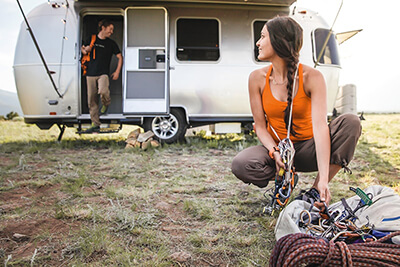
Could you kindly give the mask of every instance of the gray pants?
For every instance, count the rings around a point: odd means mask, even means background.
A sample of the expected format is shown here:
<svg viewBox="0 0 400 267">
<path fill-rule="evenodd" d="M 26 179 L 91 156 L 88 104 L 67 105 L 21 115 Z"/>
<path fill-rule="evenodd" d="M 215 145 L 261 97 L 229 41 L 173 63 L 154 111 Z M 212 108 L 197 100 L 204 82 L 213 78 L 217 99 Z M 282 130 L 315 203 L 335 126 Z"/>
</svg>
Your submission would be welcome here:
<svg viewBox="0 0 400 267">
<path fill-rule="evenodd" d="M 266 187 L 269 181 L 275 179 L 276 169 L 275 161 L 269 157 L 268 150 L 263 145 L 246 148 L 235 156 L 232 163 L 232 171 L 235 176 L 246 183 L 251 183 L 259 187 Z M 361 124 L 359 118 L 353 114 L 343 114 L 335 119 L 329 124 L 329 128 L 331 141 L 331 152 L 330 163 L 344 167 L 346 167 L 353 157 L 356 145 L 361 134 Z M 312 172 L 318 170 L 317 163 L 314 139 L 312 139 L 294 143 L 295 152 L 294 165 L 297 172 Z"/>
</svg>

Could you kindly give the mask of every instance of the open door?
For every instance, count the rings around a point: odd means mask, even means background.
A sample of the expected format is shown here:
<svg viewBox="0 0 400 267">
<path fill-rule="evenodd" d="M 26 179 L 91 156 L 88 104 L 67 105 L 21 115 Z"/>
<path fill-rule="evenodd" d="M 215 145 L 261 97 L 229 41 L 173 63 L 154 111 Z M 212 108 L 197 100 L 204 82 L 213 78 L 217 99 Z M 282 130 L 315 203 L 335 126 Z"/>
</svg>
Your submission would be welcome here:
<svg viewBox="0 0 400 267">
<path fill-rule="evenodd" d="M 169 76 L 168 71 L 169 67 L 168 38 L 168 15 L 166 9 L 159 7 L 133 7 L 125 9 L 125 43 L 124 76 L 124 105 L 123 110 L 124 114 L 167 114 L 169 111 Z"/>
</svg>

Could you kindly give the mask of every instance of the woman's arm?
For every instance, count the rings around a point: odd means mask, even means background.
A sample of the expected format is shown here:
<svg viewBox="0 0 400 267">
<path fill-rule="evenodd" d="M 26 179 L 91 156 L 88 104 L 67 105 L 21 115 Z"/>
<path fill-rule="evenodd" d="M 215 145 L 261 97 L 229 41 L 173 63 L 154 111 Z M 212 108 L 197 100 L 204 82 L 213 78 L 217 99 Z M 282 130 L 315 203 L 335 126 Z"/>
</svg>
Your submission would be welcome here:
<svg viewBox="0 0 400 267">
<path fill-rule="evenodd" d="M 317 161 L 318 171 L 318 175 L 315 181 L 314 186 L 319 190 L 321 201 L 329 202 L 331 198 L 328 185 L 329 179 L 329 171 L 331 148 L 330 136 L 327 121 L 327 90 L 325 81 L 323 76 L 317 69 L 307 68 L 308 75 L 304 85 L 306 89 L 311 97 L 312 121 Z"/>
<path fill-rule="evenodd" d="M 251 110 L 252 112 L 255 125 L 255 130 L 258 137 L 260 141 L 268 150 L 272 150 L 276 145 L 275 141 L 267 130 L 266 119 L 262 103 L 261 88 L 265 85 L 266 73 L 265 69 L 259 69 L 251 73 L 249 77 L 249 86 L 248 84 Z M 280 168 L 285 168 L 280 156 L 279 152 L 274 152 L 274 156 L 277 166 L 277 170 Z"/>
</svg>

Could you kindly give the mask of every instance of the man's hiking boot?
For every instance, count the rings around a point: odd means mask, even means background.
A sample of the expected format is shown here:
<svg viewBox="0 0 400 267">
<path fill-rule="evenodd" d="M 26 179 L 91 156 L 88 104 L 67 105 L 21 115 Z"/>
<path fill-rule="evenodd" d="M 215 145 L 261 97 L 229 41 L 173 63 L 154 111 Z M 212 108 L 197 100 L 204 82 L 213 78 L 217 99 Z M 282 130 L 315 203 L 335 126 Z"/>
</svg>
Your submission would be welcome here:
<svg viewBox="0 0 400 267">
<path fill-rule="evenodd" d="M 103 105 L 100 111 L 100 115 L 102 115 L 107 114 L 108 108 L 108 106 L 105 106 Z"/>
<path fill-rule="evenodd" d="M 84 131 L 84 133 L 96 133 L 100 132 L 100 126 L 96 125 L 92 125 L 91 127 Z"/>
</svg>

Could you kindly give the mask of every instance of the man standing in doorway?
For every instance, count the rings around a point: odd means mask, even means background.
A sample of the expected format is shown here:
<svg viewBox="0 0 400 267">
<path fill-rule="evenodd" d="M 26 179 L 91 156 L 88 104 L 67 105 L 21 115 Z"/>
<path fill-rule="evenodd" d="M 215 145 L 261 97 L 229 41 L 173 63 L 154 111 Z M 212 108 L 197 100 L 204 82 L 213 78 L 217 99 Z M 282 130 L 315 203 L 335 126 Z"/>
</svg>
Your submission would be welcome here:
<svg viewBox="0 0 400 267">
<path fill-rule="evenodd" d="M 110 21 L 103 19 L 98 23 L 98 34 L 88 39 L 81 48 L 82 54 L 86 55 L 90 52 L 90 60 L 88 63 L 86 76 L 87 84 L 87 88 L 88 104 L 92 126 L 84 132 L 88 133 L 99 132 L 100 128 L 99 107 L 98 94 L 100 95 L 102 106 L 100 113 L 105 114 L 111 101 L 109 86 L 109 76 L 111 58 L 114 54 L 118 59 L 118 64 L 116 69 L 110 76 L 114 80 L 118 80 L 122 67 L 122 55 L 117 43 L 109 38 L 113 34 L 114 26 Z"/>
</svg>

